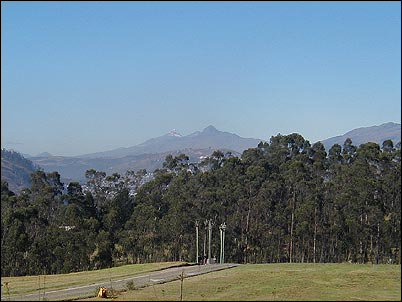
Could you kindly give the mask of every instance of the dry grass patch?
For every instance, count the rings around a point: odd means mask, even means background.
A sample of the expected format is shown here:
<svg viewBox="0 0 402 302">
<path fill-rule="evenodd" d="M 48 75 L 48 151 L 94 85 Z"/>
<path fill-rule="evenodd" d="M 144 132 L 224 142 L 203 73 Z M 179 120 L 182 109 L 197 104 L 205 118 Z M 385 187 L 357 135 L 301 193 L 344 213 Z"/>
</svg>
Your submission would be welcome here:
<svg viewBox="0 0 402 302">
<path fill-rule="evenodd" d="M 348 264 L 261 264 L 259 265 L 245 265 L 234 268 L 184 279 L 183 287 L 183 300 L 219 301 L 226 300 L 234 301 L 279 300 L 369 300 L 373 301 L 388 300 L 401 300 L 401 265 L 370 265 Z M 152 301 L 177 301 L 180 297 L 180 281 L 165 283 L 120 294 L 115 300 Z M 87 300 L 101 300 L 95 298 Z"/>
</svg>

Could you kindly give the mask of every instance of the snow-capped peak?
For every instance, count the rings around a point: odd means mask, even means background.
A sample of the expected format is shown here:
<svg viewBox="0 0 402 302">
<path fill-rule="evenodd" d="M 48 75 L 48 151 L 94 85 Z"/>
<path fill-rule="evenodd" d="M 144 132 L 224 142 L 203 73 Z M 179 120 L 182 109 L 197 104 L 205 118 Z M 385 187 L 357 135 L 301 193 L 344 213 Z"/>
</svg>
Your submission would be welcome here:
<svg viewBox="0 0 402 302">
<path fill-rule="evenodd" d="M 168 134 L 169 136 L 182 137 L 182 135 L 175 130 L 177 129 L 175 129 L 171 130 Z"/>
</svg>

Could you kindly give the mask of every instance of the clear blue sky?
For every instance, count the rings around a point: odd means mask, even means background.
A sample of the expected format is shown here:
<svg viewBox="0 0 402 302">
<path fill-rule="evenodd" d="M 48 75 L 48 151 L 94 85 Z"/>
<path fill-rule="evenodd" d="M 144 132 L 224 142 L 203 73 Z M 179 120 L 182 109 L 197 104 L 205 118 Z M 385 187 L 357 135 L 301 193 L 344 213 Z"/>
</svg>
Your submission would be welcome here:
<svg viewBox="0 0 402 302">
<path fill-rule="evenodd" d="M 401 2 L 155 2 L 1 2 L 1 7 L 1 146 L 34 155 L 46 151 L 56 155 L 75 155 L 132 146 L 175 129 L 185 135 L 212 124 L 218 129 L 243 136 L 269 140 L 272 135 L 298 132 L 311 142 L 342 134 L 355 128 L 382 124 L 386 122 L 401 122 Z"/>
</svg>

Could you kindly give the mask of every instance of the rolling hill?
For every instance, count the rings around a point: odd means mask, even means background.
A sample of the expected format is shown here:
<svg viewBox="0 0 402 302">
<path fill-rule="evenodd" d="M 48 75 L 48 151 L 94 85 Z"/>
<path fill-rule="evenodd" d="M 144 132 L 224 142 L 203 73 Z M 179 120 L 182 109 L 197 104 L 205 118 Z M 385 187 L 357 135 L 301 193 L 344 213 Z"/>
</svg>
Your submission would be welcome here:
<svg viewBox="0 0 402 302">
<path fill-rule="evenodd" d="M 353 145 L 360 146 L 358 145 L 363 144 L 369 142 L 374 142 L 382 146 L 382 143 L 386 140 L 392 140 L 394 144 L 395 144 L 401 141 L 401 124 L 391 122 L 385 123 L 378 126 L 364 127 L 354 129 L 342 135 L 337 136 L 330 138 L 321 141 L 328 151 L 334 144 L 338 144 L 342 146 L 347 138 L 351 138 Z"/>
<path fill-rule="evenodd" d="M 70 157 L 54 156 L 46 158 L 32 158 L 35 162 L 41 166 L 46 172 L 57 171 L 65 178 L 81 182 L 85 181 L 85 174 L 86 170 L 93 169 L 100 171 L 103 171 L 110 175 L 116 172 L 122 175 L 128 170 L 132 170 L 137 171 L 141 169 L 145 169 L 149 172 L 152 172 L 157 169 L 162 168 L 163 163 L 167 155 L 171 154 L 175 157 L 181 153 L 187 154 L 190 162 L 199 162 L 203 157 L 208 156 L 215 150 L 213 149 L 194 149 L 190 148 L 186 149 L 150 154 L 130 155 L 124 157 L 112 158 L 82 158 Z M 241 155 L 238 153 L 232 151 L 233 155 Z M 230 151 L 228 150 L 220 149 L 223 151 Z"/>
</svg>

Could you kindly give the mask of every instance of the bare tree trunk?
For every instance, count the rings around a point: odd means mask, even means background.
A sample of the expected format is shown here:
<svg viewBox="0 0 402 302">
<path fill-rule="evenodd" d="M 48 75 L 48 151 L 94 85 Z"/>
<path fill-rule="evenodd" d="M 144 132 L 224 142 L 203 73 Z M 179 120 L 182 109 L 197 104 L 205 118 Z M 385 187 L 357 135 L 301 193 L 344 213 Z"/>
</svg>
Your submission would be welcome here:
<svg viewBox="0 0 402 302">
<path fill-rule="evenodd" d="M 376 264 L 379 264 L 379 243 L 380 235 L 380 231 L 379 222 L 377 225 L 377 247 Z"/>
<path fill-rule="evenodd" d="M 280 242 L 280 236 L 278 236 L 278 248 L 277 252 L 278 250 L 277 257 L 277 262 L 280 263 L 280 247 L 281 243 L 280 245 L 281 240 Z"/>
<path fill-rule="evenodd" d="M 289 262 L 292 263 L 293 244 L 293 236 L 294 218 L 294 213 L 295 205 L 296 193 L 294 189 L 293 196 L 293 203 L 292 207 L 291 222 L 291 229 L 290 233 L 291 233 L 290 243 Z"/>
<path fill-rule="evenodd" d="M 251 187 L 250 185 L 249 192 L 249 198 L 248 211 L 246 219 L 246 227 L 245 248 L 245 252 L 246 264 L 248 260 L 249 262 L 248 256 L 249 244 L 248 240 L 249 226 L 250 215 L 251 207 Z"/>
<path fill-rule="evenodd" d="M 313 262 L 316 263 L 316 241 L 317 225 L 317 219 L 316 214 L 317 210 L 315 207 L 314 219 L 315 223 L 314 221 L 314 230 L 313 247 Z"/>
</svg>

